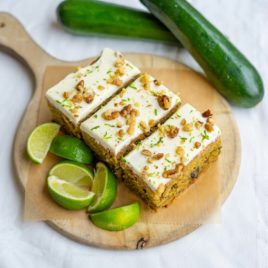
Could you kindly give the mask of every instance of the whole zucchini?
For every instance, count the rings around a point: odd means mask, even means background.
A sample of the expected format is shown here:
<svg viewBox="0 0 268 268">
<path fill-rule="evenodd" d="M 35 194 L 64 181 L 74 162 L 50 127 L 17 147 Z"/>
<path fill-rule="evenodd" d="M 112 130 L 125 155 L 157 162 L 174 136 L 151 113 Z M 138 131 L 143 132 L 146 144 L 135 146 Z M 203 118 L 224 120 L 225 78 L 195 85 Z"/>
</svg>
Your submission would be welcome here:
<svg viewBox="0 0 268 268">
<path fill-rule="evenodd" d="M 231 102 L 239 106 L 246 107 L 250 107 L 254 106 L 262 100 L 264 95 L 264 90 L 262 80 L 256 69 L 254 67 L 236 47 L 218 30 L 193 7 L 186 0 L 140 0 L 161 22 L 163 22 L 170 30 L 187 49 L 201 66 L 204 70 L 208 78 L 222 95 Z"/>
<path fill-rule="evenodd" d="M 145 39 L 170 43 L 178 44 L 178 41 L 170 31 L 150 13 L 114 4 L 93 0 L 69 0 L 61 2 L 57 9 L 57 15 L 58 19 L 65 29 L 75 34 L 88 35 L 94 34 L 107 36 L 120 37 L 124 37 L 136 39 Z"/>
</svg>

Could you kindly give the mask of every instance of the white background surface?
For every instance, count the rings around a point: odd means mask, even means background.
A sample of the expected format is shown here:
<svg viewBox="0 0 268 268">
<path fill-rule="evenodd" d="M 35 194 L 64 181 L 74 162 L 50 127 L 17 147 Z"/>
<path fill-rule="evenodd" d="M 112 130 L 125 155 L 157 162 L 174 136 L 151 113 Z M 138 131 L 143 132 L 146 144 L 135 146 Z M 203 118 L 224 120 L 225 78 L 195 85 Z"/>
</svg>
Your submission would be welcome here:
<svg viewBox="0 0 268 268">
<path fill-rule="evenodd" d="M 12 158 L 12 148 L 14 136 L 24 110 L 34 90 L 31 76 L 24 66 L 10 56 L 0 51 L 0 180 L 0 268 L 35 267 L 99 267 L 155 267 L 257 267 L 268 267 L 268 173 L 267 169 L 268 159 L 268 101 L 267 96 L 258 107 L 248 110 L 232 107 L 239 126 L 242 142 L 242 165 L 237 184 L 222 209 L 222 223 L 217 225 L 207 225 L 178 241 L 156 248 L 133 252 L 103 250 L 78 244 L 60 235 L 42 222 L 26 223 L 22 222 L 23 196 L 17 183 Z M 187 53 L 171 46 L 146 42 L 136 42 L 95 38 L 75 37 L 66 33 L 56 24 L 55 9 L 59 1 L 45 0 L 0 0 L 0 10 L 10 12 L 19 18 L 33 38 L 41 47 L 54 56 L 66 60 L 77 60 L 97 55 L 103 47 L 111 47 L 122 51 L 155 53 L 179 60 L 197 69 L 197 65 Z M 236 44 L 256 66 L 261 73 L 267 88 L 268 76 L 268 34 L 267 30 L 268 0 L 208 0 L 204 1 L 192 0 L 191 2 L 200 10 Z M 138 0 L 115 1 L 142 8 Z"/>
</svg>

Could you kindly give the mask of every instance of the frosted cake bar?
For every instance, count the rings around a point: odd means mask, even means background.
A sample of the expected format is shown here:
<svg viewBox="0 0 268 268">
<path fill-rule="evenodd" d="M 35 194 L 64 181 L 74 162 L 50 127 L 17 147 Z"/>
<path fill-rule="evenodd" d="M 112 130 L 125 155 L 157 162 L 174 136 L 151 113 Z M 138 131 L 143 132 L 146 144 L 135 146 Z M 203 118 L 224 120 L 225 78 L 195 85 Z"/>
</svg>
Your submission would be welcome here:
<svg viewBox="0 0 268 268">
<path fill-rule="evenodd" d="M 121 53 L 106 48 L 95 62 L 88 66 L 81 68 L 76 72 L 68 75 L 58 83 L 47 91 L 46 96 L 48 103 L 53 115 L 53 119 L 62 125 L 66 131 L 78 137 L 81 137 L 79 127 L 82 121 L 86 119 L 97 110 L 99 106 L 106 102 L 123 87 L 136 78 L 140 72 L 138 68 L 137 68 L 124 58 Z"/>
<path fill-rule="evenodd" d="M 123 173 L 123 179 L 127 186 L 143 198 L 146 203 L 153 208 L 157 208 L 165 206 L 171 202 L 176 196 L 189 187 L 208 164 L 216 160 L 220 152 L 221 145 L 220 130 L 213 122 L 210 110 L 208 110 L 202 114 L 190 105 L 186 103 L 150 136 L 144 140 L 122 160 L 121 165 Z"/>
</svg>

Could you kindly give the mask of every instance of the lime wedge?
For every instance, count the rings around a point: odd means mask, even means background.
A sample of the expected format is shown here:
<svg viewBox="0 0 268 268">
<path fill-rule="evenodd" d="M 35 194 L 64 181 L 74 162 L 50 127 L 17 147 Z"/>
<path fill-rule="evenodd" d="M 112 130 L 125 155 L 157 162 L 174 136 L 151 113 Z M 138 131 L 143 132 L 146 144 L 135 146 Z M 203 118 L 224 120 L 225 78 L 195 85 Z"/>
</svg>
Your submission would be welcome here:
<svg viewBox="0 0 268 268">
<path fill-rule="evenodd" d="M 63 135 L 55 138 L 52 143 L 49 151 L 54 154 L 63 158 L 85 164 L 91 163 L 93 159 L 93 156 L 91 151 L 83 141 L 77 138 L 67 135 Z"/>
<path fill-rule="evenodd" d="M 76 186 L 81 187 L 87 190 L 91 189 L 92 184 L 93 180 L 93 171 L 90 169 L 85 165 L 70 161 L 65 160 L 53 166 L 49 172 L 49 176 L 55 176 L 61 179 L 76 185 Z"/>
<path fill-rule="evenodd" d="M 139 203 L 136 202 L 122 207 L 115 208 L 108 210 L 92 214 L 89 216 L 94 225 L 98 226 L 100 228 L 111 231 L 119 231 L 128 228 L 136 223 L 140 215 L 140 207 Z"/>
<path fill-rule="evenodd" d="M 51 143 L 58 133 L 61 126 L 55 123 L 46 123 L 36 127 L 31 133 L 27 141 L 27 152 L 29 157 L 33 162 L 38 163 L 42 163 L 46 156 L 50 147 Z"/>
<path fill-rule="evenodd" d="M 90 212 L 94 212 L 101 211 L 110 207 L 112 204 L 116 196 L 117 188 L 116 178 L 110 170 L 104 163 L 98 162 L 96 166 L 96 173 L 93 181 L 92 190 L 95 194 L 95 196 L 92 204 L 89 206 L 88 211 Z"/>
<path fill-rule="evenodd" d="M 90 192 L 75 185 L 59 178 L 56 176 L 49 176 L 48 179 L 48 189 L 51 196 L 54 201 L 63 207 L 67 209 L 74 210 L 78 210 L 86 207 L 92 202 L 94 195 L 94 193 Z"/>
</svg>

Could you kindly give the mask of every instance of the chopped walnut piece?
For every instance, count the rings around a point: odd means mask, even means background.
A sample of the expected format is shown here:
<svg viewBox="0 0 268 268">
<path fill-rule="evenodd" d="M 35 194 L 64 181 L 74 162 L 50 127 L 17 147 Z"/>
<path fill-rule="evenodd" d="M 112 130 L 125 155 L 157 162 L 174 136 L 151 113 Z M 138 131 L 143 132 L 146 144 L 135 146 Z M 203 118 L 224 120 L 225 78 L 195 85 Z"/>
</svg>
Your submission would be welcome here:
<svg viewBox="0 0 268 268">
<path fill-rule="evenodd" d="M 200 129 L 203 124 L 201 121 L 196 121 L 195 124 L 196 129 Z"/>
<path fill-rule="evenodd" d="M 165 178 L 172 178 L 170 179 L 176 178 L 180 176 L 182 171 L 183 171 L 184 165 L 180 163 L 181 164 L 177 164 L 174 169 L 167 170 L 163 172 L 162 176 Z"/>
<path fill-rule="evenodd" d="M 150 157 L 152 156 L 152 152 L 146 149 L 143 149 L 141 152 L 141 154 L 145 156 Z"/>
<path fill-rule="evenodd" d="M 110 110 L 108 110 L 102 114 L 102 117 L 106 120 L 112 120 L 116 119 L 120 115 L 118 111 Z"/>
<path fill-rule="evenodd" d="M 66 99 L 68 99 L 70 95 L 70 93 L 65 91 L 63 94 L 63 97 Z"/>
<path fill-rule="evenodd" d="M 125 106 L 124 106 L 120 112 L 120 115 L 124 117 L 126 117 L 129 113 L 130 115 L 131 108 L 132 110 L 132 106 L 133 105 L 129 104 Z"/>
<path fill-rule="evenodd" d="M 131 109 L 130 114 L 130 115 L 135 117 L 138 116 L 139 116 L 139 111 L 135 109 Z"/>
<path fill-rule="evenodd" d="M 179 131 L 179 128 L 175 126 L 170 125 L 165 127 L 165 131 L 166 135 L 170 138 L 174 138 L 178 135 Z"/>
<path fill-rule="evenodd" d="M 135 129 L 135 123 L 131 123 L 129 126 L 128 130 L 127 128 L 127 132 L 130 136 L 131 135 L 134 133 Z"/>
<path fill-rule="evenodd" d="M 104 90 L 106 88 L 102 85 L 98 85 L 98 90 Z"/>
<path fill-rule="evenodd" d="M 150 128 L 146 123 L 145 121 L 141 121 L 140 124 L 141 129 L 145 132 L 147 132 L 151 129 Z"/>
<path fill-rule="evenodd" d="M 78 92 L 83 92 L 84 88 L 84 80 L 80 80 L 76 86 L 77 87 L 75 87 Z"/>
<path fill-rule="evenodd" d="M 212 118 L 210 117 L 206 119 L 208 120 L 206 122 L 212 125 L 214 125 L 214 122 Z"/>
<path fill-rule="evenodd" d="M 153 81 L 156 86 L 160 86 L 161 84 L 162 83 L 158 80 L 156 79 Z"/>
<path fill-rule="evenodd" d="M 179 156 L 183 156 L 184 155 L 184 151 L 183 147 L 179 146 L 176 148 L 176 154 L 181 155 Z"/>
<path fill-rule="evenodd" d="M 125 71 L 125 67 L 123 66 L 119 66 L 121 67 L 117 67 L 117 69 L 115 73 L 115 75 L 122 76 L 123 76 Z"/>
<path fill-rule="evenodd" d="M 200 142 L 196 141 L 194 144 L 195 148 L 198 148 L 196 149 L 200 148 L 201 144 Z"/>
<path fill-rule="evenodd" d="M 150 119 L 148 123 L 150 127 L 153 127 L 156 123 L 156 121 L 152 119 Z"/>
<path fill-rule="evenodd" d="M 71 100 L 73 103 L 81 103 L 83 100 L 83 96 L 81 94 L 77 94 L 73 96 Z"/>
<path fill-rule="evenodd" d="M 95 94 L 93 90 L 89 90 L 84 94 L 83 98 L 84 97 L 85 102 L 89 104 L 90 103 L 94 100 Z"/>
<path fill-rule="evenodd" d="M 186 123 L 183 127 L 183 131 L 188 132 L 192 131 L 193 129 L 193 125 L 189 123 L 187 125 Z"/>
<path fill-rule="evenodd" d="M 162 153 L 156 153 L 158 154 L 154 154 L 152 157 L 153 160 L 161 160 L 159 159 L 163 158 L 164 154 Z"/>
<path fill-rule="evenodd" d="M 167 170 L 163 172 L 162 176 L 165 178 L 170 178 L 170 176 L 176 174 L 177 173 L 176 169 L 169 169 L 171 170 Z"/>
<path fill-rule="evenodd" d="M 212 124 L 208 123 L 205 124 L 205 128 L 208 132 L 212 132 L 214 129 Z"/>
<path fill-rule="evenodd" d="M 123 130 L 121 128 L 117 133 L 118 136 L 122 138 L 124 135 L 125 134 Z"/>
<path fill-rule="evenodd" d="M 175 169 L 172 169 L 164 171 L 162 175 L 164 178 L 168 178 L 172 175 L 176 174 L 177 170 Z"/>
<path fill-rule="evenodd" d="M 111 83 L 112 84 L 118 86 L 122 86 L 123 82 L 123 81 L 118 78 L 114 78 Z"/>
<path fill-rule="evenodd" d="M 152 164 L 153 163 L 153 159 L 152 158 L 148 158 L 147 161 L 147 163 Z"/>
<path fill-rule="evenodd" d="M 149 177 L 148 176 L 148 172 L 146 172 L 150 169 L 149 168 L 148 166 L 144 166 L 142 170 L 142 176 L 145 178 Z"/>
<path fill-rule="evenodd" d="M 171 104 L 170 98 L 166 95 L 159 95 L 157 99 L 160 107 L 164 109 L 164 110 L 168 110 L 170 108 Z"/>
<path fill-rule="evenodd" d="M 158 124 L 157 126 L 160 133 L 161 138 L 162 137 L 165 136 L 165 126 L 163 125 Z"/>
<path fill-rule="evenodd" d="M 209 109 L 207 110 L 201 114 L 203 115 L 201 116 L 208 118 L 206 117 L 211 117 L 212 115 L 211 111 Z"/>
<path fill-rule="evenodd" d="M 143 85 L 144 89 L 147 90 L 149 89 L 149 77 L 146 73 L 142 75 L 140 79 L 140 81 Z"/>
<path fill-rule="evenodd" d="M 85 95 L 84 98 L 85 102 L 89 104 L 90 103 L 93 101 L 94 97 L 94 95 Z"/>
<path fill-rule="evenodd" d="M 118 68 L 124 65 L 124 61 L 125 62 L 123 57 L 124 56 L 120 55 L 119 56 L 116 60 L 115 64 L 113 65 L 117 68 Z"/>
<path fill-rule="evenodd" d="M 183 126 L 186 124 L 186 119 L 182 118 L 184 119 L 182 119 L 180 124 Z"/>
<path fill-rule="evenodd" d="M 135 130 L 136 120 L 135 115 L 130 115 L 129 119 L 126 121 L 128 121 L 127 123 L 129 126 L 127 130 L 127 132 L 130 136 L 131 135 L 133 134 Z"/>
</svg>

